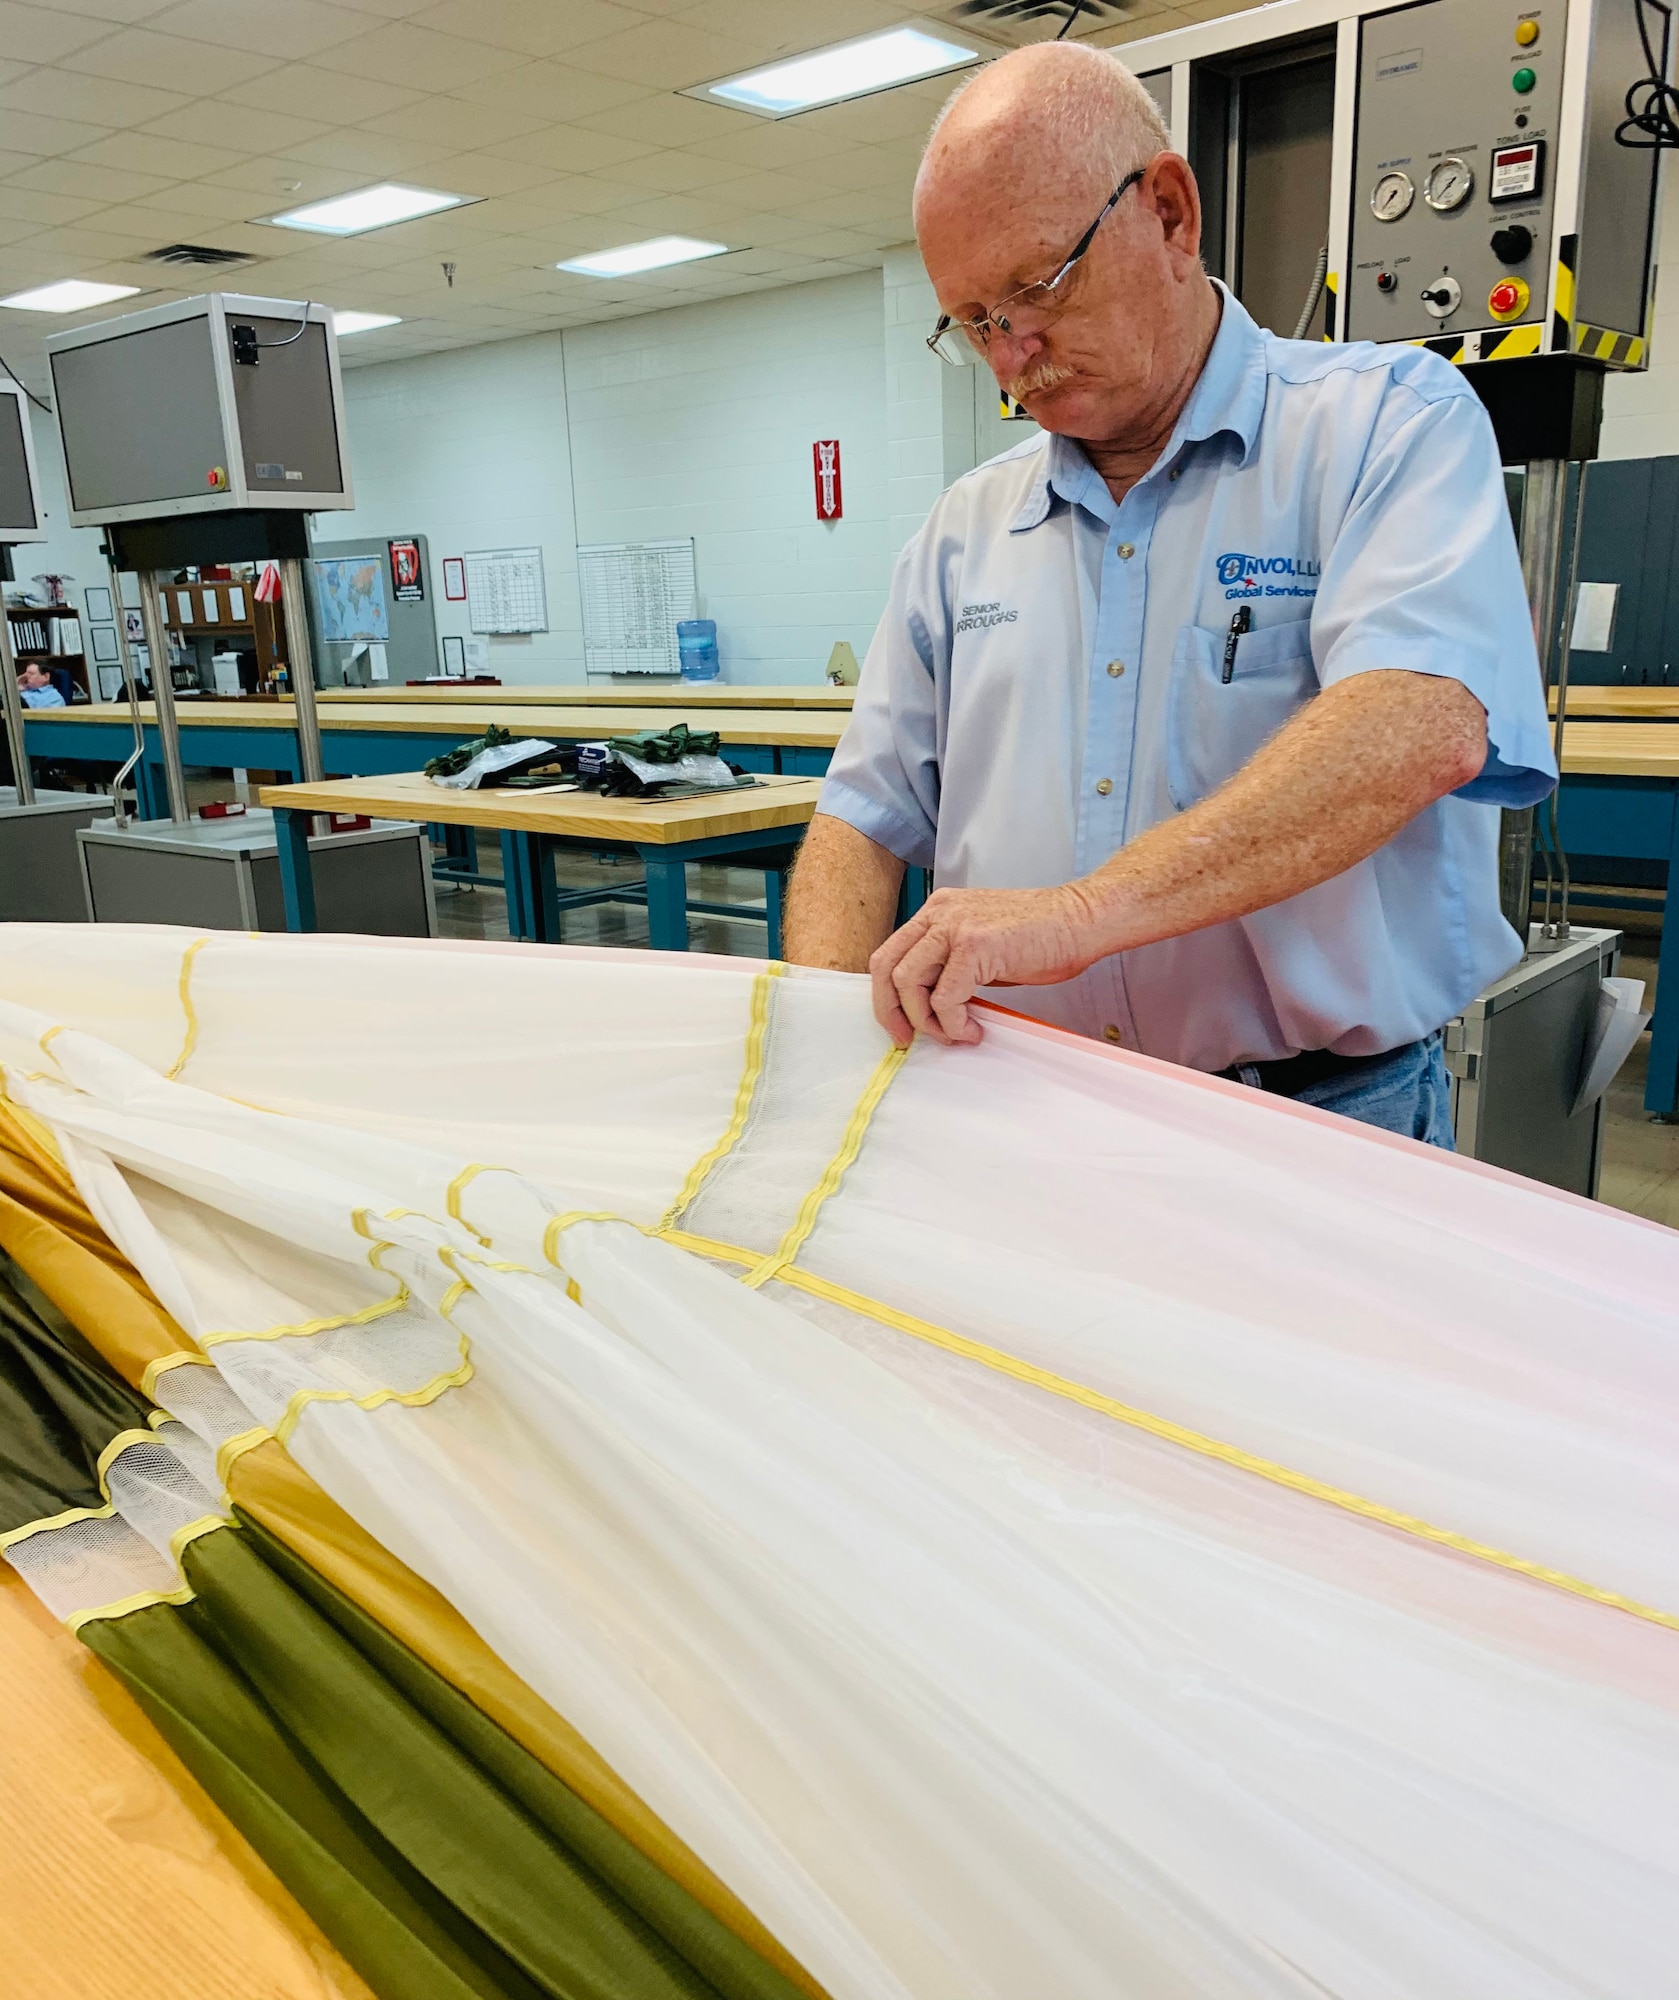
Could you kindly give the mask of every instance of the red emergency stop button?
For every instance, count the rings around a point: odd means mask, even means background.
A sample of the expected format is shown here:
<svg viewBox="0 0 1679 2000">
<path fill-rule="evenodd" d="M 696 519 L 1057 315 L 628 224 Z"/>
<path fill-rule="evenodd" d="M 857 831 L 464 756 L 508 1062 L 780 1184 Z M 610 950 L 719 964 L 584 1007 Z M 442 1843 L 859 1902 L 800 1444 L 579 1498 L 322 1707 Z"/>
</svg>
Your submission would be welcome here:
<svg viewBox="0 0 1679 2000">
<path fill-rule="evenodd" d="M 207 476 L 207 486 L 213 490 L 225 490 L 229 485 L 226 469 L 218 465 L 209 469 Z"/>
<path fill-rule="evenodd" d="M 1507 276 L 1495 283 L 1488 294 L 1488 310 L 1496 320 L 1509 320 L 1517 317 L 1526 310 L 1530 300 L 1530 290 L 1524 280 L 1516 276 Z"/>
</svg>

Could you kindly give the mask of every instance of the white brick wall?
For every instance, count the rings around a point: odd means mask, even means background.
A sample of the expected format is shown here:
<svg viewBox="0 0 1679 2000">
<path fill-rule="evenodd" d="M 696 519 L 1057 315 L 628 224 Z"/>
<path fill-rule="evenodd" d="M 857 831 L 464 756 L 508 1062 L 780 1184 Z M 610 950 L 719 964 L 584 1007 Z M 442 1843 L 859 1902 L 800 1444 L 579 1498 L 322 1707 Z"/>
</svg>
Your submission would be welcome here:
<svg viewBox="0 0 1679 2000">
<path fill-rule="evenodd" d="M 1600 451 L 1604 458 L 1638 458 L 1679 453 L 1679 185 L 1671 181 L 1671 168 L 1664 168 L 1664 209 L 1657 253 L 1658 278 L 1652 329 L 1651 367 L 1644 373 L 1610 377 L 1605 386 L 1605 411 Z"/>
</svg>

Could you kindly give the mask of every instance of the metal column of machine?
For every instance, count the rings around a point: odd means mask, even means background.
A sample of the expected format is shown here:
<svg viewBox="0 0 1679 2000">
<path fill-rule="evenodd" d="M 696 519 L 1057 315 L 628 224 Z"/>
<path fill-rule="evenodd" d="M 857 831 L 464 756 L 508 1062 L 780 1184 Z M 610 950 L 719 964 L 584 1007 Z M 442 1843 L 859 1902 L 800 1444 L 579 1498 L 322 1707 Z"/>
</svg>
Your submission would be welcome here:
<svg viewBox="0 0 1679 2000">
<path fill-rule="evenodd" d="M 85 914 L 80 887 L 76 837 L 79 830 L 108 817 L 111 807 L 102 795 L 38 789 L 34 783 L 27 750 L 23 707 L 8 618 L 0 607 L 0 710 L 13 783 L 0 789 L 0 921 L 80 921 Z M 0 377 L 0 551 L 35 544 L 45 539 L 25 390 L 20 384 Z"/>
<path fill-rule="evenodd" d="M 168 818 L 90 830 L 78 838 L 86 911 L 93 920 L 179 923 L 206 928 L 284 928 L 273 815 L 261 810 L 205 819 L 188 807 L 166 595 L 180 569 L 231 563 L 275 564 L 279 569 L 302 775 L 323 776 L 305 593 L 309 513 L 352 507 L 336 344 L 327 308 L 308 303 L 212 294 L 56 336 L 47 343 L 74 525 L 102 527 L 115 567 L 138 574 Z M 436 930 L 424 829 L 391 825 L 322 833 L 314 865 L 329 929 L 426 936 Z"/>
<path fill-rule="evenodd" d="M 1597 450 L 1605 374 L 1648 366 L 1660 152 L 1629 118 L 1629 98 L 1649 104 L 1671 71 L 1669 0 L 1417 0 L 1287 0 L 1128 44 L 1123 54 L 1150 90 L 1203 186 L 1207 264 L 1274 333 L 1425 346 L 1464 372 L 1489 412 L 1505 466 L 1524 468 L 1520 547 L 1542 673 L 1565 654 L 1572 593 L 1568 499 Z M 1568 931 L 1565 904 L 1555 921 L 1531 925 L 1536 835 L 1552 823 L 1548 808 L 1504 813 L 1500 849 L 1501 904 L 1529 951 L 1520 966 L 1446 1029 L 1461 1146 L 1479 1156 L 1587 1193 L 1595 1190 L 1598 1109 L 1574 1111 L 1573 1082 L 1619 934 Z M 1539 844 L 1547 869 L 1561 861 Z"/>
</svg>

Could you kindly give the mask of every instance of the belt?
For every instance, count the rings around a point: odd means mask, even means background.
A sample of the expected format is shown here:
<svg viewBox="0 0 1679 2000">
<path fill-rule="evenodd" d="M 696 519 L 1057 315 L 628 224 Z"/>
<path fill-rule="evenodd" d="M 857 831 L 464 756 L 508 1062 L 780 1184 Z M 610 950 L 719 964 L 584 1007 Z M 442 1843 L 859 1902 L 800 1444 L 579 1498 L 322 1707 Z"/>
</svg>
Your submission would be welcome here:
<svg viewBox="0 0 1679 2000">
<path fill-rule="evenodd" d="M 1326 1050 L 1304 1051 L 1290 1058 L 1233 1065 L 1215 1073 L 1223 1078 L 1253 1084 L 1267 1092 L 1291 1097 L 1327 1079 L 1371 1069 L 1409 1052 L 1419 1044 L 1414 1044 L 1363 1056 L 1345 1056 Z"/>
</svg>

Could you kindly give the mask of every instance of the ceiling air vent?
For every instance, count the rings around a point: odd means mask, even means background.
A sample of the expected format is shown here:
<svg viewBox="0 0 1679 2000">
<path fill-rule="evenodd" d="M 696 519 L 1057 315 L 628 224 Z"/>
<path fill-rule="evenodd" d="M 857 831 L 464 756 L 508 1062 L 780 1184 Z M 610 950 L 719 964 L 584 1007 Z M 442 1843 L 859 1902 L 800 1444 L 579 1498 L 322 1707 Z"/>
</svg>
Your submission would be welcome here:
<svg viewBox="0 0 1679 2000">
<path fill-rule="evenodd" d="M 145 254 L 145 260 L 179 266 L 222 267 L 244 264 L 255 260 L 247 253 L 188 243 L 172 243 Z"/>
<path fill-rule="evenodd" d="M 1130 8 L 1120 0 L 958 0 L 935 11 L 937 17 L 953 25 L 965 27 L 999 41 L 1021 44 L 1054 39 L 1065 31 L 1070 39 L 1125 22 Z M 1076 17 L 1069 25 L 1068 16 L 1076 10 Z"/>
</svg>

